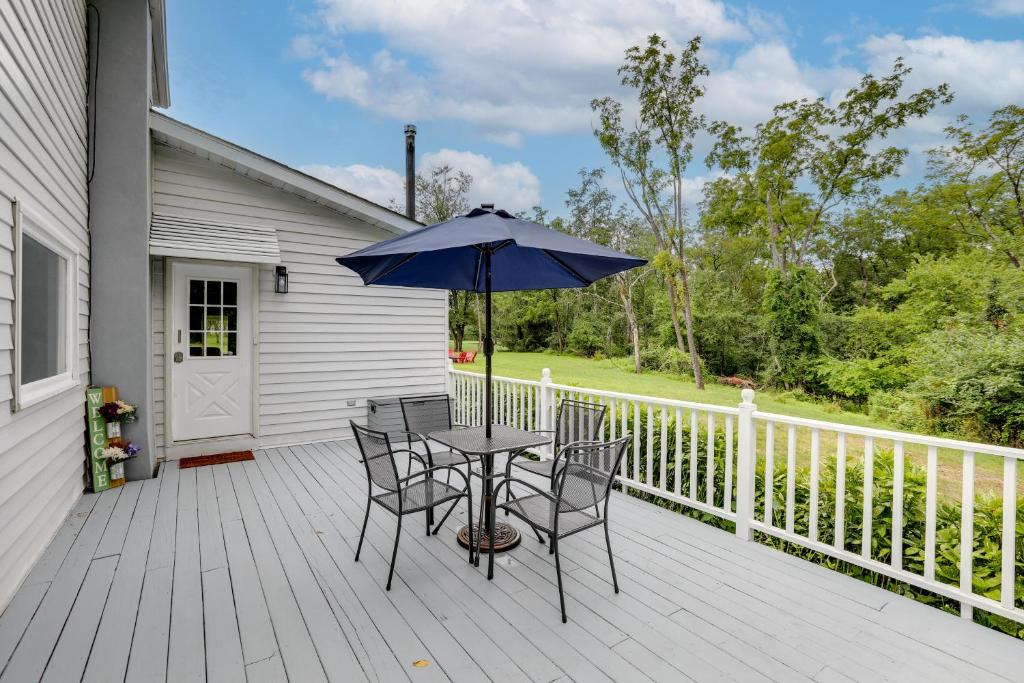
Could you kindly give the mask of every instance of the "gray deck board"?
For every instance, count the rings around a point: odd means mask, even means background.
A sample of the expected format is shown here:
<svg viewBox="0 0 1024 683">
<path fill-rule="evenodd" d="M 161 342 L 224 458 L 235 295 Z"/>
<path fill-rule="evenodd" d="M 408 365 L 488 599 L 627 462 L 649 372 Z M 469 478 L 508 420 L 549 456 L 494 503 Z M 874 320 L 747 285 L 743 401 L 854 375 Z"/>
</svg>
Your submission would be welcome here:
<svg viewBox="0 0 1024 683">
<path fill-rule="evenodd" d="M 134 632 L 140 601 L 160 484 L 158 479 L 144 481 L 136 503 L 114 576 L 113 581 L 114 587 L 105 604 L 94 643 L 94 650 L 104 653 L 102 657 L 90 657 L 83 679 L 86 683 L 116 680 L 123 680 L 127 669 L 132 640 L 128 635 Z"/>
<path fill-rule="evenodd" d="M 360 563 L 353 560 L 365 508 L 365 472 L 351 442 L 327 442 L 259 451 L 256 461 L 184 470 L 166 463 L 157 479 L 82 497 L 0 618 L 0 680 L 252 681 L 646 681 L 997 681 L 1018 680 L 1024 667 L 1024 643 L 950 615 L 617 493 L 611 504 L 612 541 L 621 592 L 613 593 L 603 535 L 598 528 L 574 536 L 562 545 L 569 624 L 560 622 L 553 560 L 546 548 L 526 533 L 519 548 L 499 558 L 493 582 L 467 562 L 466 551 L 453 542 L 453 534 L 465 521 L 464 502 L 436 536 L 426 536 L 422 514 L 405 518 L 392 591 L 384 590 L 397 521 L 380 507 L 372 511 Z"/>
</svg>

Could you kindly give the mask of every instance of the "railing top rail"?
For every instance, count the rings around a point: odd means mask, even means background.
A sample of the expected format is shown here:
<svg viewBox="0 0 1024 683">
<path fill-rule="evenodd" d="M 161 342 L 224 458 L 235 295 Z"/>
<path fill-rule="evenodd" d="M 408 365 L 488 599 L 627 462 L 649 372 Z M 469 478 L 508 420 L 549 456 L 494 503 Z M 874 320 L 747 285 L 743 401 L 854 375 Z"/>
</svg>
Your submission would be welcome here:
<svg viewBox="0 0 1024 683">
<path fill-rule="evenodd" d="M 519 384 L 538 386 L 542 383 L 538 381 L 492 375 L 492 382 L 507 382 Z M 485 378 L 484 374 L 470 371 L 455 369 L 451 369 L 450 373 L 477 378 L 482 382 Z"/>
<path fill-rule="evenodd" d="M 634 394 L 551 383 L 550 387 L 557 390 L 583 392 L 587 394 L 637 402 L 687 408 L 724 414 L 739 415 L 739 408 L 718 405 Z"/>
<path fill-rule="evenodd" d="M 763 420 L 836 432 L 866 436 L 882 439 L 976 453 L 1002 456 L 1024 460 L 1024 449 L 993 445 L 932 436 L 845 424 L 759 411 L 755 411 L 752 416 L 757 420 Z"/>
</svg>

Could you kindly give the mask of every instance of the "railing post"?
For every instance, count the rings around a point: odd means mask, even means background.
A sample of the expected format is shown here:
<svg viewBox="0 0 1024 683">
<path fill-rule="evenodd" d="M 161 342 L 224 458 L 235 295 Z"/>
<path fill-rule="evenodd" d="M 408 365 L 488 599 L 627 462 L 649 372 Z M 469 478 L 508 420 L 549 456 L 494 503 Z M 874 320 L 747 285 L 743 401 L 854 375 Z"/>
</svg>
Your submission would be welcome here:
<svg viewBox="0 0 1024 683">
<path fill-rule="evenodd" d="M 459 398 L 455 396 L 454 375 L 454 364 L 452 358 L 446 358 L 446 368 L 445 381 L 446 393 L 457 400 Z"/>
<path fill-rule="evenodd" d="M 552 383 L 551 376 L 551 372 L 549 368 L 543 368 L 538 395 L 539 403 L 538 407 L 539 419 L 539 429 L 542 431 L 552 429 L 551 411 L 551 407 L 553 403 L 553 390 L 549 387 Z M 546 457 L 554 457 L 550 446 L 543 449 Z"/>
<path fill-rule="evenodd" d="M 754 426 L 753 414 L 756 409 L 754 402 L 755 393 L 753 389 L 744 389 L 741 393 L 742 401 L 739 405 L 738 428 L 738 449 L 736 523 L 736 535 L 745 540 L 752 540 L 752 533 L 750 524 L 754 516 L 756 462 L 756 432 Z"/>
</svg>

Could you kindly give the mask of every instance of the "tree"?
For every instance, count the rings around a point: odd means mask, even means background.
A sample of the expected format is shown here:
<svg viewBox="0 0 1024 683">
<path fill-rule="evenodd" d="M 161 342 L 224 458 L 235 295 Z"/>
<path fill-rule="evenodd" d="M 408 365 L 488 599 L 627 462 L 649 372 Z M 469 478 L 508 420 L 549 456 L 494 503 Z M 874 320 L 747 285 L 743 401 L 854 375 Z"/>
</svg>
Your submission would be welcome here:
<svg viewBox="0 0 1024 683">
<path fill-rule="evenodd" d="M 645 46 L 633 46 L 625 51 L 625 64 L 618 70 L 622 84 L 636 91 L 639 103 L 639 116 L 628 132 L 621 103 L 610 97 L 595 99 L 590 104 L 600 119 L 595 135 L 619 173 L 626 194 L 655 236 L 658 252 L 652 262 L 665 280 L 668 293 L 669 309 L 678 348 L 690 354 L 696 386 L 703 389 L 704 383 L 695 337 L 686 249 L 688 230 L 683 202 L 683 176 L 692 158 L 694 136 L 705 126 L 705 118 L 696 111 L 696 103 L 705 92 L 701 79 L 710 73 L 699 58 L 700 38 L 694 37 L 677 56 L 670 51 L 665 40 L 653 33 Z M 685 342 L 679 323 L 680 293 L 685 327 Z"/>
<path fill-rule="evenodd" d="M 602 183 L 605 171 L 599 169 L 589 170 L 585 168 L 579 171 L 580 185 L 568 191 L 566 202 L 570 214 L 564 227 L 570 234 L 608 246 L 619 251 L 634 253 L 642 250 L 643 224 L 624 207 L 615 208 L 613 195 Z M 634 301 L 635 288 L 650 272 L 648 266 L 616 274 L 611 278 L 612 286 L 626 320 L 632 351 L 635 373 L 641 373 L 641 341 L 640 328 Z M 590 295 L 614 306 L 600 282 L 584 290 Z"/>
<path fill-rule="evenodd" d="M 930 177 L 938 183 L 929 193 L 928 199 L 933 205 L 941 207 L 953 217 L 960 230 L 973 241 L 1005 255 L 1016 268 L 1021 268 L 1021 255 L 1024 250 L 1024 106 L 1009 105 L 993 112 L 986 128 L 976 133 L 966 117 L 960 116 L 958 124 L 945 129 L 952 145 L 932 151 Z"/>
<path fill-rule="evenodd" d="M 749 228 L 757 230 L 768 244 L 772 266 L 781 271 L 807 264 L 835 208 L 878 194 L 879 182 L 897 174 L 909 150 L 895 146 L 879 147 L 880 143 L 912 119 L 923 117 L 939 104 L 953 100 L 946 83 L 901 97 L 901 89 L 910 69 L 898 58 L 890 74 L 879 79 L 869 73 L 833 107 L 822 98 L 786 102 L 775 107 L 772 118 L 756 127 L 753 135 L 744 135 L 740 127 L 718 120 L 708 128 L 717 138 L 706 160 L 708 167 L 719 167 L 733 176 L 712 185 L 709 191 L 727 193 L 731 204 L 739 210 Z"/>
<path fill-rule="evenodd" d="M 472 186 L 473 178 L 466 172 L 453 170 L 448 164 L 431 169 L 429 177 L 419 173 L 416 177 L 416 213 L 420 220 L 428 224 L 438 223 L 468 212 L 469 208 L 467 196 Z M 469 308 L 475 294 L 451 290 L 449 294 L 449 327 L 455 351 L 462 351 L 467 326 L 472 322 L 475 313 Z"/>
</svg>

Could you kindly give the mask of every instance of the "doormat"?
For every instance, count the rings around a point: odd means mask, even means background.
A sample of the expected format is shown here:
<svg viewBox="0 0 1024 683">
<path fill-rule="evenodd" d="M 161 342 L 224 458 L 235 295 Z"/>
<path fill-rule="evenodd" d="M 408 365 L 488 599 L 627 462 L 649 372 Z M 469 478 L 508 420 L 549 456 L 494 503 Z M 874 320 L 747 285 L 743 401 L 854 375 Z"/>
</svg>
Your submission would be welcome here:
<svg viewBox="0 0 1024 683">
<path fill-rule="evenodd" d="M 218 464 L 223 464 L 242 461 L 255 460 L 252 451 L 240 451 L 183 458 L 179 460 L 179 469 L 183 469 Z"/>
</svg>

